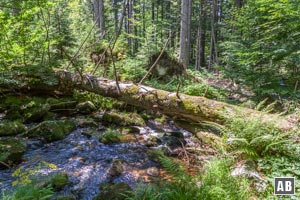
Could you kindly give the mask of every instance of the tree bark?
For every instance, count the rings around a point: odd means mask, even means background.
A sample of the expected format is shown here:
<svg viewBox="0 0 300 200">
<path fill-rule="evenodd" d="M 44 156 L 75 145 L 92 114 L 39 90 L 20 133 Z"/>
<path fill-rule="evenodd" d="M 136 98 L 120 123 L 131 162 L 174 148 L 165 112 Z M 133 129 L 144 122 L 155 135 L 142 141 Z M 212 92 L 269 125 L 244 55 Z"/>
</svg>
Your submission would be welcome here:
<svg viewBox="0 0 300 200">
<path fill-rule="evenodd" d="M 181 7 L 181 20 L 180 39 L 180 46 L 179 59 L 183 64 L 186 69 L 189 64 L 190 52 L 190 27 L 192 0 L 182 0 Z"/>
<path fill-rule="evenodd" d="M 206 26 L 205 28 L 206 20 L 206 12 L 204 8 L 204 5 L 205 1 L 203 0 L 201 0 L 200 8 L 200 12 L 198 25 L 197 36 L 197 47 L 196 60 L 196 64 L 195 68 L 198 70 L 205 67 L 205 56 L 206 32 Z"/>
<path fill-rule="evenodd" d="M 119 82 L 121 93 L 118 92 L 118 88 L 116 82 L 111 80 L 85 75 L 81 76 L 67 71 L 58 71 L 57 75 L 60 81 L 59 85 L 61 89 L 67 88 L 69 90 L 72 88 L 80 89 L 98 94 L 103 96 L 115 98 L 115 99 L 126 102 L 128 104 L 150 110 L 154 109 L 164 114 L 174 117 L 183 119 L 194 122 L 212 122 L 222 124 L 227 120 L 232 118 L 236 114 L 242 113 L 249 117 L 255 118 L 262 117 L 262 122 L 269 123 L 274 120 L 279 128 L 287 130 L 290 125 L 286 119 L 277 115 L 264 113 L 254 110 L 233 105 L 197 96 L 191 96 L 183 94 L 180 94 L 180 101 L 176 96 L 176 92 L 169 92 L 142 85 L 137 85 L 133 83 L 129 83 Z"/>
<path fill-rule="evenodd" d="M 97 26 L 99 30 L 100 38 L 100 39 L 104 39 L 103 38 L 105 34 L 105 26 L 104 22 L 105 24 L 104 13 L 104 4 L 103 0 L 93 0 L 94 17 L 94 19 L 97 23 Z"/>
</svg>

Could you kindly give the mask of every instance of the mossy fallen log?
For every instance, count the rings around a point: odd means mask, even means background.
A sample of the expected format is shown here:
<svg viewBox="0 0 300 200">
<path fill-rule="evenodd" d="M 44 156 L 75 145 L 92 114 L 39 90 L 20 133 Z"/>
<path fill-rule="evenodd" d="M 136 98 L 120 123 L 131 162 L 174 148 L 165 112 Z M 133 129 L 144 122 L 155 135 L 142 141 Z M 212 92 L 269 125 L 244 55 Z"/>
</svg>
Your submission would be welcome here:
<svg viewBox="0 0 300 200">
<path fill-rule="evenodd" d="M 242 114 L 247 117 L 254 118 L 261 117 L 262 122 L 268 123 L 275 122 L 275 126 L 281 129 L 290 129 L 291 125 L 286 118 L 273 114 L 269 114 L 246 108 L 233 105 L 226 103 L 208 99 L 204 97 L 184 95 L 186 94 L 180 94 L 180 100 L 176 95 L 176 93 L 157 89 L 151 87 L 129 83 L 119 82 L 121 93 L 119 93 L 117 85 L 115 81 L 103 78 L 100 78 L 88 75 L 80 75 L 67 71 L 60 71 L 56 72 L 59 79 L 59 86 L 61 90 L 73 88 L 80 89 L 95 93 L 103 96 L 110 97 L 126 102 L 128 104 L 162 113 L 170 116 L 192 121 L 195 122 L 208 121 L 222 124 L 227 120 L 233 117 L 237 114 Z"/>
</svg>

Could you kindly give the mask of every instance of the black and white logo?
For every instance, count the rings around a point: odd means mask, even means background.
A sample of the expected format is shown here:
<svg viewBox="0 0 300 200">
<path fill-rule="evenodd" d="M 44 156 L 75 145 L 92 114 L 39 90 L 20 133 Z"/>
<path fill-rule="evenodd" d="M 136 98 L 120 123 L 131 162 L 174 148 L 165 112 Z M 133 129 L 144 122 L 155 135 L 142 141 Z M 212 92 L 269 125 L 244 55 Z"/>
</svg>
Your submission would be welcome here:
<svg viewBox="0 0 300 200">
<path fill-rule="evenodd" d="M 274 181 L 274 194 L 277 195 L 294 195 L 295 193 L 295 178 L 291 177 L 276 177 Z"/>
</svg>

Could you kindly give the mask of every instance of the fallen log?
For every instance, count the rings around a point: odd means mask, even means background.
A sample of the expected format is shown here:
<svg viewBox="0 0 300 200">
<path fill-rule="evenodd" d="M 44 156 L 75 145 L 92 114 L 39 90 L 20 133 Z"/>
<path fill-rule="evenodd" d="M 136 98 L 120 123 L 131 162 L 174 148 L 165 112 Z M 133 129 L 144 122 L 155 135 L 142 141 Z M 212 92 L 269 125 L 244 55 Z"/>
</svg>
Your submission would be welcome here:
<svg viewBox="0 0 300 200">
<path fill-rule="evenodd" d="M 238 114 L 242 114 L 251 118 L 261 117 L 262 122 L 266 123 L 275 122 L 277 127 L 284 130 L 290 129 L 291 125 L 286 118 L 273 114 L 269 114 L 250 109 L 229 104 L 226 103 L 208 99 L 204 97 L 184 95 L 186 94 L 180 94 L 180 99 L 177 98 L 176 93 L 157 89 L 151 87 L 130 83 L 118 82 L 121 91 L 120 95 L 115 81 L 103 78 L 100 78 L 88 75 L 80 75 L 67 71 L 58 71 L 56 73 L 58 77 L 60 90 L 80 89 L 98 94 L 107 97 L 111 97 L 127 103 L 128 104 L 146 109 L 158 111 L 169 116 L 180 118 L 194 122 L 208 121 L 222 124 L 227 120 Z"/>
</svg>

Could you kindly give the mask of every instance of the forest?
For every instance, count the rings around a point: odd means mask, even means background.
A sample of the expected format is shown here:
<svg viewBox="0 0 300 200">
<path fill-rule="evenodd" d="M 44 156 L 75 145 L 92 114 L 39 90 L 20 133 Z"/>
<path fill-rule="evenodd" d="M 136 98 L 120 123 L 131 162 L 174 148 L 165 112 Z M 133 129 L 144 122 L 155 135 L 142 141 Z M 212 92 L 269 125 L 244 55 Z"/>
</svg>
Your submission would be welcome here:
<svg viewBox="0 0 300 200">
<path fill-rule="evenodd" d="M 300 64 L 300 1 L 295 0 L 46 0 L 0 0 L 0 199 L 8 200 L 195 200 L 300 199 Z M 292 177 L 295 181 L 292 195 L 276 194 L 275 177 Z"/>
</svg>

